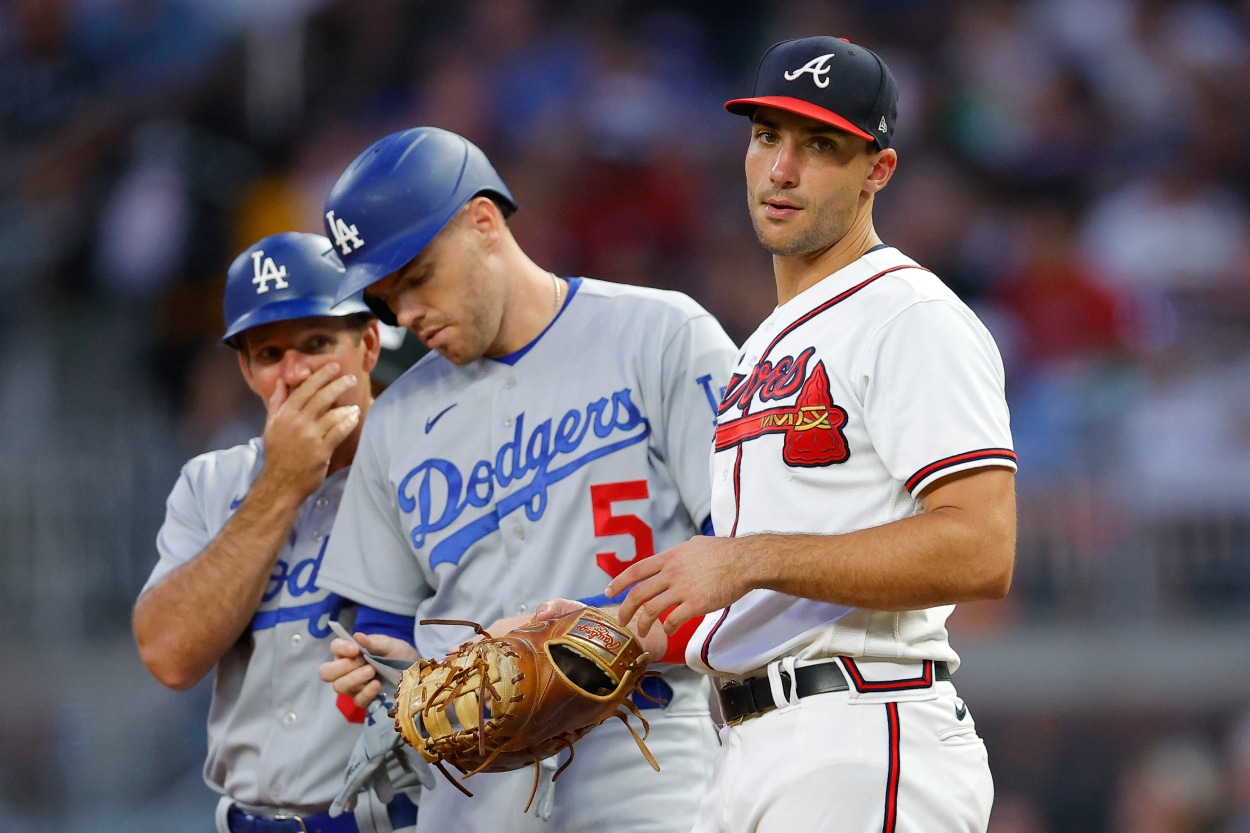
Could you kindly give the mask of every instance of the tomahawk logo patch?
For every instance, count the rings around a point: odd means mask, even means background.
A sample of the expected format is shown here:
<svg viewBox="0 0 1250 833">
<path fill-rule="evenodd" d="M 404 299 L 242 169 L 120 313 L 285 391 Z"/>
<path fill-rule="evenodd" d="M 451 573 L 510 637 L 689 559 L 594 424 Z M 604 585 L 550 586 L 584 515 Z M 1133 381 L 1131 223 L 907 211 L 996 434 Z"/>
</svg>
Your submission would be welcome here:
<svg viewBox="0 0 1250 833">
<path fill-rule="evenodd" d="M 783 434 L 782 454 L 785 464 L 796 467 L 818 467 L 845 462 L 849 457 L 849 448 L 843 429 L 847 422 L 847 412 L 832 402 L 829 379 L 822 362 L 817 361 L 808 374 L 807 367 L 815 349 L 809 348 L 795 357 L 788 356 L 767 367 L 757 367 L 750 376 L 733 379 L 721 409 L 722 416 L 729 410 L 728 404 L 736 404 L 745 415 L 719 423 L 716 430 L 716 451 L 722 451 L 769 434 Z M 752 413 L 745 413 L 757 394 L 760 401 L 775 400 L 792 393 L 797 387 L 798 393 L 793 404 L 774 407 Z"/>
</svg>

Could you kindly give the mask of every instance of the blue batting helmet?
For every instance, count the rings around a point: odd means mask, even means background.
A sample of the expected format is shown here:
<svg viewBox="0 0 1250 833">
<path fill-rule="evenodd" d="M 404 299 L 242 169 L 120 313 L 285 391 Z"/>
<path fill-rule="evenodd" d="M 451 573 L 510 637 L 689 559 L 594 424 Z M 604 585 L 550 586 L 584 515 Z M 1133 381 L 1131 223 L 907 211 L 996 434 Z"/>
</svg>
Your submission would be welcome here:
<svg viewBox="0 0 1250 833">
<path fill-rule="evenodd" d="M 347 270 L 336 297 L 347 298 L 396 271 L 418 255 L 465 204 L 478 195 L 490 195 L 501 206 L 506 217 L 516 210 L 515 200 L 483 152 L 477 146 L 457 134 L 434 127 L 416 127 L 391 134 L 366 149 L 345 170 L 330 191 L 325 206 L 325 228 Z M 394 323 L 388 311 L 374 309 L 382 320 Z"/>
<path fill-rule="evenodd" d="M 351 298 L 338 303 L 335 297 L 345 270 L 328 239 L 318 234 L 289 232 L 265 237 L 237 256 L 229 268 L 223 303 L 226 331 L 220 341 L 233 345 L 236 337 L 245 330 L 266 323 L 309 317 L 337 317 L 372 312 L 359 298 Z"/>
</svg>

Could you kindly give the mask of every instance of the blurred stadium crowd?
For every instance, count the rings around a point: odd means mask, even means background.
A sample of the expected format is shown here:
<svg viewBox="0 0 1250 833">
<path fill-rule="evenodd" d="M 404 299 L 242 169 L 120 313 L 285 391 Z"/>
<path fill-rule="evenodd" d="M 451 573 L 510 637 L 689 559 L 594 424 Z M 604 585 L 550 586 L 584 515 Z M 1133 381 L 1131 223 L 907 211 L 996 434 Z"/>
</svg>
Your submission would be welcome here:
<svg viewBox="0 0 1250 833">
<path fill-rule="evenodd" d="M 1250 635 L 1250 9 L 1246 0 L 686 0 L 423 0 L 10 0 L 0 5 L 0 526 L 0 625 L 53 680 L 80 654 L 97 655 L 102 679 L 129 653 L 128 607 L 156 557 L 151 542 L 179 464 L 192 454 L 254 436 L 264 418 L 218 339 L 221 289 L 231 256 L 261 236 L 290 229 L 320 231 L 324 195 L 345 164 L 378 136 L 427 123 L 461 132 L 485 148 L 522 206 L 512 228 L 536 261 L 559 272 L 683 290 L 710 308 L 740 342 L 776 303 L 770 268 L 744 213 L 741 162 L 746 132 L 719 104 L 750 89 L 759 53 L 780 38 L 831 32 L 874 47 L 900 79 L 899 172 L 876 206 L 881 237 L 939 273 L 988 323 L 1004 353 L 1019 467 L 1021 544 L 1014 588 L 1006 601 L 956 613 L 956 645 L 1059 624 L 1137 629 L 1144 641 L 1177 627 Z M 1250 830 L 1250 717 L 1249 693 L 1138 710 L 1089 702 L 1071 713 L 996 714 L 993 701 L 979 709 L 999 784 L 993 833 L 1245 833 Z M 198 771 L 204 697 L 165 698 L 128 658 L 113 730 L 89 705 L 58 689 L 0 682 L 0 830 L 52 830 L 112 801 L 151 806 L 177 773 Z M 411 343 L 391 351 L 392 373 L 412 359 Z"/>
</svg>

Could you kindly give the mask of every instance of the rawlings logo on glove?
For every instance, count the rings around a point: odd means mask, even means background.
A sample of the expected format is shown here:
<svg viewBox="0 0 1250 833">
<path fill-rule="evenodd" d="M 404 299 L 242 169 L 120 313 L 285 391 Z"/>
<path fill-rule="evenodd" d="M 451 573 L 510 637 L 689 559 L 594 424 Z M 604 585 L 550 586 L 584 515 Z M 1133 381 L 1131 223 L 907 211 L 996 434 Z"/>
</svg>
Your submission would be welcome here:
<svg viewBox="0 0 1250 833">
<path fill-rule="evenodd" d="M 656 771 L 659 767 L 643 741 L 650 727 L 630 698 L 642 682 L 648 655 L 634 636 L 611 617 L 594 608 L 582 608 L 548 620 L 533 622 L 496 638 L 475 623 L 455 620 L 423 620 L 421 624 L 458 624 L 473 627 L 482 639 L 465 643 L 441 660 L 420 660 L 403 673 L 392 715 L 403 740 L 439 769 L 459 790 L 472 795 L 443 765 L 450 764 L 466 778 L 478 772 L 511 772 L 569 748 L 571 758 L 553 775 L 553 781 L 572 761 L 573 744 L 598 724 L 617 716 L 628 727 L 644 756 Z M 642 737 L 627 718 L 632 713 L 643 725 Z M 530 804 L 537 789 L 539 770 L 537 766 Z"/>
</svg>

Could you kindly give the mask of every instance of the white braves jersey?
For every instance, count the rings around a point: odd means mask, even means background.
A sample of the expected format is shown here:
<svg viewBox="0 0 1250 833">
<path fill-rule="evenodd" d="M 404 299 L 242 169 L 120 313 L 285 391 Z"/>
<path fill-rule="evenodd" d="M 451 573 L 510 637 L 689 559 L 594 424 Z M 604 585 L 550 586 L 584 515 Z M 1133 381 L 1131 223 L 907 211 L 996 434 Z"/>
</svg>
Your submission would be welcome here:
<svg viewBox="0 0 1250 833">
<path fill-rule="evenodd" d="M 208 724 L 208 754 L 203 774 L 209 787 L 245 806 L 283 808 L 314 814 L 325 812 L 343 783 L 343 773 L 362 725 L 347 718 L 354 710 L 349 699 L 340 697 L 317 676 L 320 664 L 330 658 L 328 623 L 345 604 L 341 598 L 319 587 L 318 574 L 348 471 L 335 471 L 303 504 L 247 632 L 218 662 Z M 156 538 L 160 559 L 143 589 L 153 586 L 172 571 L 197 556 L 213 541 L 258 477 L 263 465 L 263 444 L 255 438 L 249 444 L 203 454 L 186 463 L 168 499 L 166 518 Z"/>
<path fill-rule="evenodd" d="M 744 345 L 719 410 L 713 459 L 713 523 L 718 536 L 740 536 L 758 533 L 840 534 L 885 524 L 923 511 L 918 495 L 939 477 L 986 465 L 1015 468 L 1001 358 L 991 336 L 969 308 L 935 276 L 893 248 L 879 247 L 776 308 Z M 721 611 L 707 615 L 687 647 L 687 662 L 697 669 L 721 675 L 745 675 L 786 654 L 809 660 L 832 656 L 944 660 L 957 668 L 958 658 L 948 643 L 945 622 L 953 605 L 897 613 L 854 608 L 756 589 Z"/>
<path fill-rule="evenodd" d="M 552 597 L 567 597 L 598 605 L 613 602 L 601 594 L 609 580 L 631 563 L 697 535 L 710 510 L 708 456 L 713 437 L 715 406 L 733 361 L 735 347 L 714 318 L 685 294 L 572 278 L 569 299 L 557 318 L 528 348 L 498 360 L 484 358 L 460 367 L 430 352 L 384 392 L 369 413 L 321 574 L 322 582 L 353 601 L 409 617 L 473 620 L 482 624 L 528 611 Z M 440 657 L 472 634 L 465 627 L 417 626 L 414 641 L 422 657 Z M 680 664 L 665 672 L 669 682 L 688 682 L 692 706 L 706 709 L 705 682 Z"/>
</svg>

